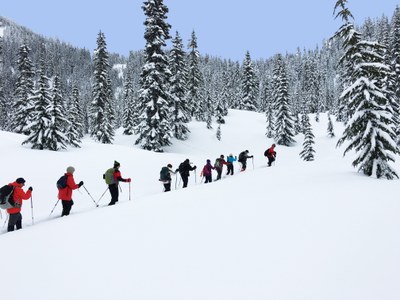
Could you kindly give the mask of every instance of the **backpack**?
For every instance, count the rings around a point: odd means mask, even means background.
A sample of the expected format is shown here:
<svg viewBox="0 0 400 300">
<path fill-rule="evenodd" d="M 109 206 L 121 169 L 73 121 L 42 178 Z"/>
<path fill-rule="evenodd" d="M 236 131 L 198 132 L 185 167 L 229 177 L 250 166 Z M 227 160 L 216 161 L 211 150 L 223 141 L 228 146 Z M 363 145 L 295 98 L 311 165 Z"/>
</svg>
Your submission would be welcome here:
<svg viewBox="0 0 400 300">
<path fill-rule="evenodd" d="M 0 188 L 0 208 L 2 209 L 6 209 L 14 207 L 18 206 L 17 205 L 13 199 L 14 186 L 8 185 L 6 185 Z"/>
<path fill-rule="evenodd" d="M 214 165 L 215 168 L 221 168 L 221 159 L 219 158 L 217 158 Z"/>
<path fill-rule="evenodd" d="M 67 175 L 64 175 L 60 177 L 56 184 L 57 188 L 59 189 L 63 189 L 67 187 Z"/>
<path fill-rule="evenodd" d="M 115 183 L 114 176 L 114 168 L 109 168 L 111 169 L 106 170 L 105 174 L 103 175 L 103 179 L 105 179 L 106 184 L 110 185 L 111 184 Z"/>
<path fill-rule="evenodd" d="M 244 160 L 245 152 L 241 152 L 239 155 L 238 161 L 241 162 Z"/>
<path fill-rule="evenodd" d="M 168 168 L 169 167 L 163 167 L 160 172 L 160 181 L 168 181 L 170 179 L 169 176 L 169 172 L 170 172 Z"/>
<path fill-rule="evenodd" d="M 269 149 L 265 150 L 264 155 L 264 156 L 268 156 L 268 150 Z"/>
</svg>

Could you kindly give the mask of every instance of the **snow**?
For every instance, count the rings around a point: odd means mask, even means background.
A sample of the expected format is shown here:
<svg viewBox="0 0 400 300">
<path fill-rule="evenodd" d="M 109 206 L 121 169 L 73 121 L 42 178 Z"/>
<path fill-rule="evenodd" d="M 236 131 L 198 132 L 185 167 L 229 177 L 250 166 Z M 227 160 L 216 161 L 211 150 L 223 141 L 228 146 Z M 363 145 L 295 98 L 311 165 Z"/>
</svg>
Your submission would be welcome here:
<svg viewBox="0 0 400 300">
<path fill-rule="evenodd" d="M 305 162 L 299 157 L 304 137 L 298 134 L 295 147 L 277 146 L 277 163 L 268 169 L 262 152 L 274 142 L 265 137 L 265 116 L 259 113 L 230 110 L 222 129 L 222 141 L 215 138 L 216 128 L 207 131 L 205 123 L 193 122 L 189 124 L 190 133 L 188 141 L 176 141 L 163 153 L 153 153 L 136 148 L 133 136 L 123 136 L 119 129 L 114 145 L 101 145 L 85 137 L 81 148 L 56 152 L 33 150 L 21 145 L 24 136 L 0 131 L 2 164 L 1 183 L 8 183 L 21 176 L 26 179 L 26 187 L 33 186 L 33 227 L 30 201 L 25 201 L 23 208 L 23 230 L 6 234 L 4 226 L 0 235 L 0 245 L 4 254 L 0 270 L 2 281 L 1 299 L 78 300 L 82 299 L 199 300 L 298 299 L 323 300 L 398 300 L 400 296 L 400 202 L 398 196 L 399 181 L 379 180 L 358 174 L 351 166 L 352 154 L 342 157 L 344 148 L 335 148 L 338 138 L 327 138 L 327 115 L 321 114 L 319 124 L 310 116 L 315 142 L 315 162 Z M 210 184 L 201 184 L 200 172 L 207 159 L 213 161 L 221 154 L 237 154 L 247 148 L 254 157 L 254 167 L 250 158 L 246 172 L 239 172 L 235 162 L 235 174 Z M 83 180 L 88 191 L 96 201 L 106 192 L 97 209 L 84 187 L 75 192 L 71 216 L 60 218 L 61 208 L 60 202 L 49 217 L 57 199 L 56 182 L 70 164 L 76 168 L 75 181 Z M 175 180 L 170 193 L 162 193 L 162 185 L 158 181 L 160 168 L 171 162 L 175 169 L 187 157 L 198 167 L 197 176 L 191 175 L 188 189 L 175 189 Z M 120 202 L 111 208 L 105 205 L 111 200 L 101 175 L 112 165 L 115 159 L 121 163 L 122 177 L 132 177 L 131 201 L 127 182 L 121 184 Z M 336 136 L 341 137 L 342 126 L 334 122 Z M 393 167 L 400 174 L 400 168 L 397 162 Z"/>
</svg>

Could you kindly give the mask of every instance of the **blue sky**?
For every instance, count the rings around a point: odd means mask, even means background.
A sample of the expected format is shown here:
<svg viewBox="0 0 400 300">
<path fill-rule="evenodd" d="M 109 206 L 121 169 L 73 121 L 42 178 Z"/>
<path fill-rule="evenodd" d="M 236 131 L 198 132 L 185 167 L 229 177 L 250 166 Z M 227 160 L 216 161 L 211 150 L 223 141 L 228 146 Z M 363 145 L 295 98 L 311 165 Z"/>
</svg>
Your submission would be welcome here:
<svg viewBox="0 0 400 300">
<path fill-rule="evenodd" d="M 269 57 L 277 53 L 295 52 L 297 47 L 309 49 L 321 44 L 322 40 L 330 37 L 340 27 L 340 22 L 333 19 L 333 8 L 336 0 L 246 0 L 165 0 L 164 2 L 169 8 L 168 21 L 172 26 L 171 34 L 175 36 L 175 30 L 179 32 L 186 46 L 193 29 L 197 34 L 200 53 L 242 61 L 248 49 L 253 59 Z M 144 28 L 143 22 L 145 17 L 141 8 L 143 0 L 33 0 L 0 0 L 0 14 L 5 17 L 48 37 L 54 37 L 78 47 L 84 47 L 92 51 L 96 46 L 97 33 L 101 30 L 105 33 L 109 51 L 127 55 L 129 51 L 142 49 L 145 43 L 143 38 Z M 396 5 L 400 4 L 400 0 L 349 0 L 349 6 L 358 24 L 362 24 L 367 17 L 375 18 L 384 14 L 391 18 Z"/>
</svg>

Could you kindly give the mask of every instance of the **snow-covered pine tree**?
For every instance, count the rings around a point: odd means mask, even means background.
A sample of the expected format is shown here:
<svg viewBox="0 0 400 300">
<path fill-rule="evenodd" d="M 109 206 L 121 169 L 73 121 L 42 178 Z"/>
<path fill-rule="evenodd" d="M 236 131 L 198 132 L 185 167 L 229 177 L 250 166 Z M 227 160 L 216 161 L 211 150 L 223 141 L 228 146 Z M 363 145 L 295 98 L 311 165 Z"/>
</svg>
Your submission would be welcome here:
<svg viewBox="0 0 400 300">
<path fill-rule="evenodd" d="M 274 89 L 274 100 L 276 113 L 275 122 L 275 134 L 274 138 L 277 144 L 286 146 L 290 146 L 295 143 L 294 137 L 293 122 L 289 107 L 288 90 L 288 83 L 285 64 L 281 54 L 278 54 L 275 60 L 275 65 L 273 73 Z"/>
<path fill-rule="evenodd" d="M 169 31 L 171 26 L 166 22 L 168 10 L 167 6 L 164 5 L 163 0 L 149 0 L 144 2 L 142 8 L 146 17 L 144 24 L 146 28 L 144 36 L 146 40 L 145 53 L 145 63 L 142 69 L 140 81 L 141 87 L 139 93 L 139 101 L 144 107 L 140 117 L 140 123 L 138 126 L 139 137 L 136 141 L 142 148 L 151 151 L 162 152 L 164 147 L 170 145 L 171 133 L 171 128 L 169 111 L 170 105 L 168 82 L 169 84 L 170 71 L 168 67 L 168 59 L 162 47 L 166 45 L 166 40 L 170 38 Z"/>
<path fill-rule="evenodd" d="M 216 123 L 219 124 L 225 124 L 224 115 L 224 110 L 223 103 L 222 99 L 218 99 L 217 104 L 216 102 L 215 113 Z"/>
<path fill-rule="evenodd" d="M 390 50 L 390 62 L 392 69 L 394 73 L 394 79 L 392 89 L 394 93 L 393 103 L 395 104 L 393 108 L 397 119 L 400 118 L 398 110 L 400 103 L 400 7 L 396 7 L 394 14 L 391 21 L 389 40 Z M 400 146 L 400 123 L 398 119 L 395 131 L 397 138 L 397 145 Z"/>
<path fill-rule="evenodd" d="M 19 75 L 17 79 L 15 92 L 14 92 L 13 115 L 11 127 L 14 132 L 19 133 L 28 134 L 30 133 L 27 127 L 32 121 L 33 113 L 35 106 L 33 99 L 34 88 L 34 84 L 33 80 L 34 76 L 33 65 L 31 59 L 29 58 L 30 48 L 24 44 L 20 46 L 18 53 L 18 58 L 17 62 Z"/>
<path fill-rule="evenodd" d="M 221 124 L 219 124 L 217 128 L 216 136 L 219 142 L 220 140 L 221 142 Z"/>
<path fill-rule="evenodd" d="M 327 131 L 328 137 L 332 138 L 335 137 L 334 129 L 330 114 L 328 112 L 328 124 Z"/>
<path fill-rule="evenodd" d="M 7 112 L 4 94 L 4 85 L 5 81 L 3 69 L 4 68 L 3 63 L 4 62 L 3 55 L 3 38 L 0 34 L 0 129 L 5 129 L 8 124 Z M 0 25 L 1 27 L 1 23 L 0 21 Z"/>
<path fill-rule="evenodd" d="M 206 109 L 205 110 L 206 119 L 207 129 L 211 129 L 213 128 L 212 125 L 213 107 L 211 96 L 209 91 L 206 91 L 206 95 L 205 97 L 206 101 L 205 106 Z"/>
<path fill-rule="evenodd" d="M 92 90 L 92 101 L 90 109 L 90 134 L 95 140 L 104 144 L 111 144 L 115 133 L 113 121 L 112 102 L 112 96 L 109 78 L 109 70 L 110 68 L 108 60 L 109 56 L 106 46 L 105 35 L 100 30 L 97 40 L 97 47 L 94 53 L 93 61 L 94 67 L 94 72 Z"/>
<path fill-rule="evenodd" d="M 32 98 L 34 106 L 34 110 L 31 117 L 31 122 L 26 126 L 26 130 L 30 132 L 28 138 L 21 144 L 31 144 L 31 148 L 40 150 L 47 149 L 51 149 L 52 142 L 49 138 L 48 133 L 52 121 L 52 117 L 48 109 L 51 105 L 52 100 L 50 94 L 49 79 L 46 74 L 45 50 L 43 45 L 41 52 L 40 62 L 39 79 L 37 83 L 37 87 Z"/>
<path fill-rule="evenodd" d="M 314 141 L 314 136 L 308 115 L 307 115 L 305 123 L 306 126 L 304 130 L 305 132 L 304 137 L 303 148 L 299 155 L 303 160 L 308 161 L 313 161 L 314 159 L 315 150 L 313 149 Z"/>
<path fill-rule="evenodd" d="M 82 111 L 80 103 L 81 102 L 78 88 L 75 86 L 72 90 L 72 94 L 69 102 L 68 109 L 68 115 L 69 127 L 67 133 L 68 143 L 73 146 L 78 148 L 80 147 L 81 139 L 83 136 L 83 118 Z"/>
<path fill-rule="evenodd" d="M 69 142 L 68 136 L 63 132 L 67 133 L 70 126 L 68 119 L 65 117 L 65 108 L 63 96 L 61 93 L 61 86 L 60 79 L 58 75 L 56 75 L 53 81 L 53 85 L 51 93 L 51 100 L 50 104 L 47 108 L 48 113 L 51 117 L 51 121 L 47 130 L 46 133 L 48 141 L 48 147 L 47 149 L 55 151 L 62 149 L 66 149 L 67 145 Z"/>
<path fill-rule="evenodd" d="M 171 72 L 170 83 L 170 91 L 172 106 L 171 116 L 172 130 L 174 137 L 180 140 L 187 140 L 189 131 L 187 124 L 191 118 L 191 114 L 186 97 L 187 72 L 185 64 L 185 53 L 183 49 L 183 45 L 182 40 L 178 32 L 176 32 L 176 36 L 172 41 L 172 48 L 170 52 L 169 64 Z"/>
<path fill-rule="evenodd" d="M 124 86 L 124 92 L 123 101 L 124 105 L 123 118 L 123 127 L 124 129 L 123 134 L 127 135 L 131 135 L 134 133 L 135 125 L 135 109 L 134 92 L 132 80 L 131 76 L 129 72 L 127 72 L 127 73 Z"/>
<path fill-rule="evenodd" d="M 249 51 L 247 51 L 243 63 L 243 68 L 242 81 L 241 85 L 242 93 L 241 92 L 242 97 L 239 104 L 239 109 L 244 110 L 253 111 L 257 111 L 256 103 L 257 105 L 257 98 L 258 90 L 256 82 L 256 77 L 254 67 L 250 55 Z"/>
<path fill-rule="evenodd" d="M 399 153 L 395 140 L 393 116 L 393 109 L 387 96 L 386 83 L 387 78 L 390 74 L 390 68 L 384 63 L 384 47 L 378 43 L 374 42 L 361 40 L 361 36 L 355 29 L 349 18 L 351 14 L 346 6 L 347 0 L 338 0 L 335 6 L 336 17 L 341 17 L 344 23 L 336 33 L 335 37 L 341 38 L 343 42 L 344 54 L 340 61 L 342 64 L 351 61 L 353 68 L 346 70 L 347 80 L 351 84 L 343 91 L 341 98 L 345 98 L 351 118 L 348 122 L 342 136 L 337 143 L 339 147 L 347 140 L 349 143 L 343 155 L 352 150 L 356 150 L 356 158 L 353 162 L 353 167 L 359 167 L 358 171 L 368 176 L 374 176 L 381 178 L 393 179 L 398 176 L 389 163 L 395 161 L 394 155 Z"/>
<path fill-rule="evenodd" d="M 188 45 L 189 51 L 187 61 L 188 68 L 187 87 L 187 102 L 191 110 L 191 114 L 195 117 L 197 121 L 206 121 L 206 116 L 204 113 L 204 104 L 203 106 L 204 99 L 202 98 L 201 91 L 203 84 L 202 76 L 200 70 L 199 63 L 200 65 L 200 55 L 198 50 L 197 39 L 194 29 L 192 32 L 191 38 Z"/>
</svg>

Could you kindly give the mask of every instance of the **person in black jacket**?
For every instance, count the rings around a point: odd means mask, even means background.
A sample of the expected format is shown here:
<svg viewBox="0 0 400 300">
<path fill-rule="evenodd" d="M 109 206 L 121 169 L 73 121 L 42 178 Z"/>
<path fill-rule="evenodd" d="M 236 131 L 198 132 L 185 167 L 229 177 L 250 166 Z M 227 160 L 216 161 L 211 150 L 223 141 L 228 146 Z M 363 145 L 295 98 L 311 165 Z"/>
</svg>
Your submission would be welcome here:
<svg viewBox="0 0 400 300">
<path fill-rule="evenodd" d="M 239 154 L 238 163 L 239 161 L 242 165 L 241 172 L 246 170 L 247 164 L 247 160 L 248 158 L 252 158 L 254 157 L 249 155 L 249 151 L 247 150 L 244 151 Z"/>
<path fill-rule="evenodd" d="M 183 188 L 186 188 L 188 183 L 188 177 L 190 176 L 189 172 L 194 170 L 198 167 L 194 166 L 192 167 L 190 164 L 189 159 L 186 159 L 185 161 L 180 164 L 178 170 L 181 176 L 183 183 Z"/>
</svg>

